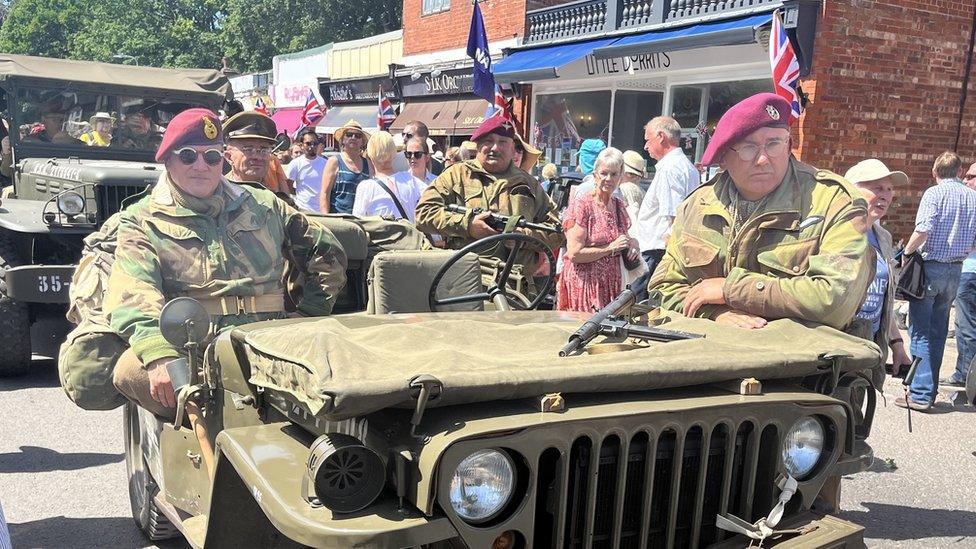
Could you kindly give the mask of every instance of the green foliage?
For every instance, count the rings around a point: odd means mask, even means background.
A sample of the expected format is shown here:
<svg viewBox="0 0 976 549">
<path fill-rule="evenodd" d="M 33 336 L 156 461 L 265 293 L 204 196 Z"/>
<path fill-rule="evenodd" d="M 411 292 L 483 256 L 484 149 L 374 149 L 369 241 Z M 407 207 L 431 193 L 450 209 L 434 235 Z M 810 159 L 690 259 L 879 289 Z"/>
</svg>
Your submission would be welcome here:
<svg viewBox="0 0 976 549">
<path fill-rule="evenodd" d="M 243 72 L 269 69 L 274 55 L 302 50 L 334 42 L 360 38 L 400 28 L 402 0 L 321 0 L 311 1 L 287 0 L 15 0 L 8 2 L 0 0 L 0 10 L 9 5 L 0 32 L 0 52 L 115 62 L 120 62 L 118 55 L 131 56 L 140 65 L 219 68 L 221 57 L 229 56 L 231 66 Z"/>
</svg>

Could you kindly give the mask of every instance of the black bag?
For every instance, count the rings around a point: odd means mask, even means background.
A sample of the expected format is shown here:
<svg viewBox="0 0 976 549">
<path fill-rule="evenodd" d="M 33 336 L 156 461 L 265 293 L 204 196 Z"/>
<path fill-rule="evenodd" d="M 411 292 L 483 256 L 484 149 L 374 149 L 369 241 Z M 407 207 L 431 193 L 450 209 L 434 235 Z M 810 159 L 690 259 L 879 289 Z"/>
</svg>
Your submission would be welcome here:
<svg viewBox="0 0 976 549">
<path fill-rule="evenodd" d="M 916 252 L 915 253 L 902 256 L 902 265 L 897 279 L 896 298 L 904 300 L 916 300 L 921 299 L 924 295 L 926 287 L 926 283 L 923 263 L 923 259 L 920 253 Z"/>
</svg>

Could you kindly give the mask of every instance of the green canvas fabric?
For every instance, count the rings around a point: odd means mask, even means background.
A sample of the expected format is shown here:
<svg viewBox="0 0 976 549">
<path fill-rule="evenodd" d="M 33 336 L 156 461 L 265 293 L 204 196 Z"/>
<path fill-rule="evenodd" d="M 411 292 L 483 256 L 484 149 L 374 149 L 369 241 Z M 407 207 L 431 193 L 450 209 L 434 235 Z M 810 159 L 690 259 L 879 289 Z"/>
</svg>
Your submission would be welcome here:
<svg viewBox="0 0 976 549">
<path fill-rule="evenodd" d="M 344 419 L 391 407 L 409 407 L 413 405 L 409 381 L 419 374 L 431 374 L 443 383 L 442 395 L 429 406 L 532 397 L 551 392 L 567 393 L 641 390 L 694 385 L 750 377 L 762 380 L 802 377 L 829 366 L 820 357 L 826 353 L 850 354 L 844 370 L 875 368 L 881 357 L 877 345 L 825 326 L 808 327 L 789 319 L 776 320 L 761 330 L 744 330 L 721 326 L 704 319 L 675 318 L 663 327 L 705 334 L 706 338 L 665 343 L 651 343 L 648 347 L 627 351 L 559 358 L 557 352 L 587 315 L 561 312 L 484 312 L 429 315 L 352 315 L 250 329 L 244 336 L 244 351 L 251 365 L 251 384 L 286 392 L 307 406 L 312 413 L 329 420 Z"/>
</svg>

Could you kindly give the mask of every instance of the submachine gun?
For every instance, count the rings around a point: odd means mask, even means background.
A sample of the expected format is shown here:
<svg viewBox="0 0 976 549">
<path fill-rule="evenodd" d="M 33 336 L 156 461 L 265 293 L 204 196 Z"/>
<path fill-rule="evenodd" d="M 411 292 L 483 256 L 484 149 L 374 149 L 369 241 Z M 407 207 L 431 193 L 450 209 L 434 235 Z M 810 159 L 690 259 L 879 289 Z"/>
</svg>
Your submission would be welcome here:
<svg viewBox="0 0 976 549">
<path fill-rule="evenodd" d="M 618 338 L 633 338 L 652 341 L 666 342 L 699 338 L 704 338 L 702 334 L 671 330 L 630 323 L 627 317 L 621 315 L 635 303 L 635 294 L 631 289 L 626 289 L 609 304 L 597 312 L 569 337 L 567 344 L 559 352 L 559 357 L 566 357 L 580 352 L 596 337 L 600 335 Z"/>
<path fill-rule="evenodd" d="M 541 231 L 556 234 L 563 232 L 560 227 L 546 224 L 535 223 L 527 221 L 520 216 L 512 216 L 501 214 L 495 212 L 487 211 L 489 215 L 485 220 L 486 224 L 493 229 L 499 232 L 505 232 L 510 223 L 514 223 L 514 227 Z M 446 206 L 447 211 L 454 213 L 467 214 L 470 212 L 476 216 L 485 212 L 484 208 L 479 207 L 471 209 L 455 204 Z"/>
</svg>

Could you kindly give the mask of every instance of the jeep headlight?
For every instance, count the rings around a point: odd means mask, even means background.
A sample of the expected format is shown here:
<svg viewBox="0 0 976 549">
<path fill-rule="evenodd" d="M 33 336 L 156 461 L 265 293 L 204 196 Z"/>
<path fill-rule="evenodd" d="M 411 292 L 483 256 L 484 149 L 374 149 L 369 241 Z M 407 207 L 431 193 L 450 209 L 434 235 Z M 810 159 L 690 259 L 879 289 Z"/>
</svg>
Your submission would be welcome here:
<svg viewBox="0 0 976 549">
<path fill-rule="evenodd" d="M 462 460 L 454 472 L 450 487 L 450 501 L 454 510 L 461 518 L 470 523 L 481 523 L 497 516 L 510 500 L 515 487 L 515 467 L 510 457 L 502 451 L 487 449 L 475 452 Z"/>
<path fill-rule="evenodd" d="M 819 462 L 824 449 L 825 437 L 824 427 L 819 420 L 811 416 L 804 416 L 797 420 L 788 431 L 783 441 L 782 454 L 784 465 L 788 473 L 793 477 L 802 481 L 815 467 Z"/>
<path fill-rule="evenodd" d="M 62 214 L 69 216 L 74 216 L 83 212 L 85 208 L 85 201 L 83 197 L 76 192 L 70 191 L 66 191 L 57 196 L 57 207 Z"/>
</svg>

